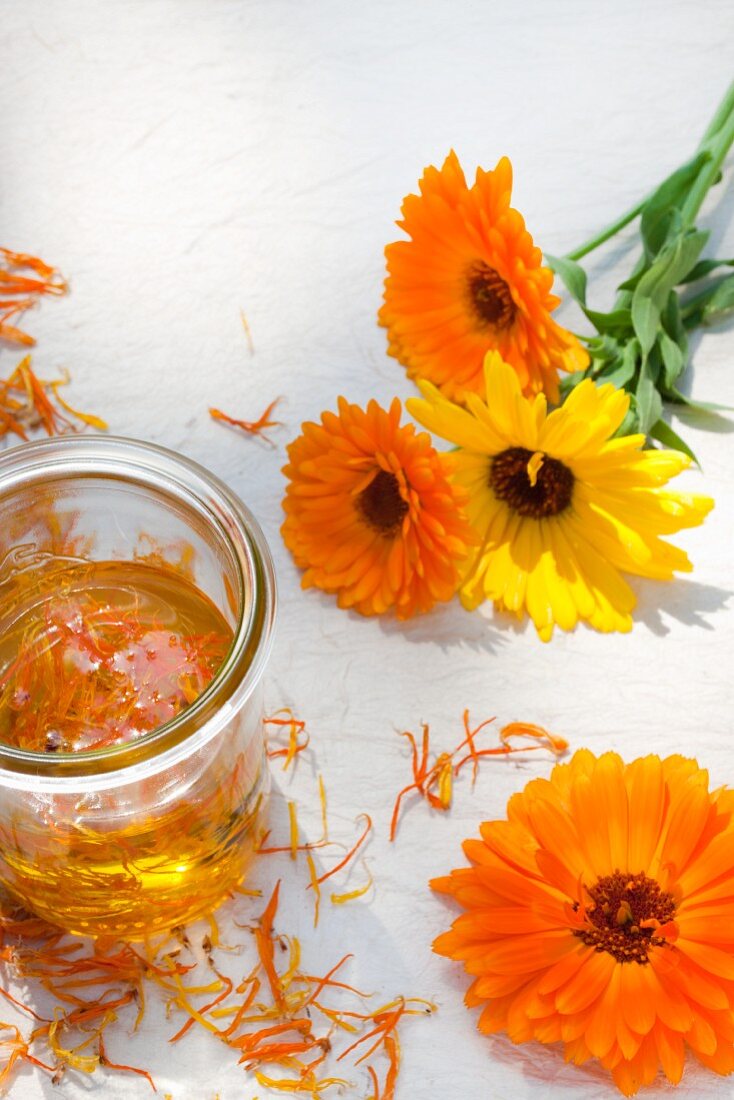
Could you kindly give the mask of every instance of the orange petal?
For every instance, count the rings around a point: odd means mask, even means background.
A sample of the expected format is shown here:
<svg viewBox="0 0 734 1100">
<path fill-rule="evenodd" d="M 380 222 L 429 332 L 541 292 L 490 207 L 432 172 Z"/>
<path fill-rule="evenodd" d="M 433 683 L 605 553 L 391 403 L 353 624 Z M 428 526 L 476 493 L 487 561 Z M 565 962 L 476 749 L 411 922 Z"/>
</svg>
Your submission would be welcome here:
<svg viewBox="0 0 734 1100">
<path fill-rule="evenodd" d="M 589 1007 L 602 993 L 611 979 L 612 971 L 617 965 L 611 955 L 606 952 L 593 952 L 588 955 L 583 965 L 578 969 L 569 982 L 556 993 L 555 1004 L 558 1011 L 565 1014 L 573 1014 Z"/>
<path fill-rule="evenodd" d="M 661 761 L 654 755 L 633 761 L 627 768 L 625 780 L 628 796 L 629 810 L 628 870 L 634 873 L 645 870 L 649 866 L 657 846 L 664 818 L 666 806 L 666 794 Z"/>
<path fill-rule="evenodd" d="M 475 910 L 458 917 L 453 926 L 456 932 L 467 939 L 486 941 L 498 935 L 517 935 L 550 931 L 554 927 L 547 922 L 546 916 L 540 916 L 528 908 L 522 907 L 494 907 Z M 556 928 L 562 928 L 565 923 L 561 920 L 556 923 Z"/>
<path fill-rule="evenodd" d="M 478 881 L 504 897 L 510 902 L 526 906 L 536 902 L 543 903 L 554 896 L 552 888 L 511 869 L 503 865 L 490 866 L 485 865 L 476 868 L 476 876 Z"/>
<path fill-rule="evenodd" d="M 623 968 L 621 964 L 616 964 L 612 970 L 608 984 L 604 993 L 597 1003 L 585 1032 L 585 1042 L 589 1049 L 596 1057 L 601 1058 L 608 1054 L 615 1041 L 615 1022 L 620 1009 L 619 1003 L 620 985 L 620 972 Z"/>
<path fill-rule="evenodd" d="M 638 1052 L 643 1039 L 643 1037 L 630 1029 L 621 1015 L 617 1017 L 616 1028 L 617 1044 L 622 1058 L 626 1060 L 630 1060 L 634 1058 Z"/>
<path fill-rule="evenodd" d="M 572 978 L 572 977 L 585 962 L 589 954 L 589 948 L 577 941 L 577 950 L 565 956 L 549 969 L 540 979 L 538 985 L 539 994 L 546 995 L 559 988 Z"/>
<path fill-rule="evenodd" d="M 711 798 L 706 784 L 695 777 L 690 779 L 670 812 L 666 831 L 659 848 L 659 861 L 661 865 L 668 863 L 673 864 L 679 875 L 685 867 L 700 838 L 712 812 Z M 658 868 L 653 866 L 652 873 Z"/>
<path fill-rule="evenodd" d="M 693 1027 L 686 1033 L 685 1038 L 687 1042 L 695 1052 L 709 1056 L 715 1053 L 717 1049 L 717 1038 L 715 1030 L 708 1019 L 701 1013 L 695 1013 Z"/>
<path fill-rule="evenodd" d="M 734 874 L 734 855 L 731 830 L 727 831 L 715 837 L 704 851 L 699 854 L 697 858 L 679 877 L 680 887 L 684 897 L 689 898 L 699 890 L 718 879 L 728 882 L 731 891 Z"/>
<path fill-rule="evenodd" d="M 480 1015 L 477 1026 L 484 1034 L 493 1034 L 506 1028 L 507 1013 L 515 994 L 510 994 L 487 1005 Z"/>
<path fill-rule="evenodd" d="M 626 963 L 621 965 L 621 993 L 620 998 L 622 1015 L 630 1028 L 641 1035 L 647 1034 L 654 1025 L 656 1019 L 655 990 L 652 986 L 656 976 L 645 966 L 635 963 Z"/>
<path fill-rule="evenodd" d="M 576 900 L 579 890 L 579 877 L 574 875 L 564 861 L 552 852 L 539 848 L 535 855 L 536 863 L 545 880 L 563 892 L 569 900 Z"/>
<path fill-rule="evenodd" d="M 579 775 L 576 779 L 570 793 L 571 806 L 583 847 L 586 854 L 586 866 L 597 877 L 609 874 L 614 870 L 611 859 L 608 823 L 599 810 L 600 789 L 591 776 Z"/>
<path fill-rule="evenodd" d="M 590 1060 L 593 1056 L 583 1039 L 580 1037 L 565 1043 L 564 1052 L 564 1057 L 566 1061 L 577 1065 L 581 1065 Z"/>
<path fill-rule="evenodd" d="M 612 1075 L 615 1083 L 625 1096 L 632 1096 L 643 1086 L 651 1084 L 657 1075 L 658 1067 L 658 1059 L 657 1048 L 654 1036 L 650 1034 L 642 1043 L 637 1055 L 629 1061 L 621 1060 L 612 1068 Z"/>
<path fill-rule="evenodd" d="M 676 1086 L 680 1081 L 683 1073 L 685 1061 L 685 1047 L 683 1039 L 680 1035 L 662 1026 L 658 1026 L 654 1033 L 658 1057 L 664 1073 L 670 1082 Z"/>
<path fill-rule="evenodd" d="M 666 951 L 651 951 L 648 965 L 644 968 L 647 987 L 659 1019 L 672 1030 L 680 1032 L 686 1031 L 691 1025 L 693 1020 L 693 1011 L 686 994 L 672 978 L 673 969 L 667 966 Z M 674 957 L 678 962 L 678 955 Z"/>
<path fill-rule="evenodd" d="M 541 849 L 549 850 L 567 867 L 575 879 L 584 870 L 586 863 L 575 825 L 570 816 L 557 803 L 557 795 L 554 791 L 546 797 L 544 786 L 536 788 L 531 783 L 530 790 L 526 792 L 525 806 L 531 827 Z"/>
<path fill-rule="evenodd" d="M 479 829 L 483 839 L 489 848 L 505 863 L 532 877 L 539 878 L 537 865 L 534 858 L 536 846 L 527 832 L 510 822 L 503 821 L 483 822 Z"/>
<path fill-rule="evenodd" d="M 680 937 L 677 942 L 676 948 L 707 972 L 728 980 L 734 980 L 734 955 L 709 945 L 700 943 Z"/>
<path fill-rule="evenodd" d="M 601 756 L 596 765 L 592 781 L 592 790 L 594 794 L 597 808 L 597 814 L 601 819 L 608 834 L 610 862 L 609 869 L 610 873 L 616 869 L 627 870 L 629 828 L 628 819 L 628 798 L 624 780 L 624 766 L 620 757 L 615 753 L 608 752 Z"/>
<path fill-rule="evenodd" d="M 514 973 L 528 973 L 538 970 L 542 970 L 567 955 L 576 951 L 577 943 L 573 936 L 566 932 L 549 932 L 531 936 L 520 936 L 506 937 L 494 944 L 490 944 L 482 956 L 482 964 L 487 969 L 501 974 Z"/>
<path fill-rule="evenodd" d="M 734 944 L 734 923 L 731 910 L 721 907 L 713 911 L 705 907 L 684 913 L 677 922 L 680 936 L 689 939 L 704 943 L 713 941 L 717 945 L 725 944 L 729 945 Z"/>
<path fill-rule="evenodd" d="M 680 956 L 680 965 L 675 968 L 667 969 L 663 975 L 658 974 L 667 986 L 674 985 L 685 996 L 690 998 L 703 1007 L 716 1010 L 728 1010 L 730 1003 L 726 991 L 708 974 L 684 956 Z M 655 953 L 651 958 L 651 965 L 657 968 L 657 959 Z"/>
<path fill-rule="evenodd" d="M 485 1000 L 502 997 L 514 992 L 527 982 L 527 975 L 510 974 L 506 975 L 496 975 L 484 975 L 477 978 L 470 988 L 469 992 L 474 997 Z"/>
<path fill-rule="evenodd" d="M 709 1069 L 721 1075 L 728 1075 L 734 1072 L 734 1047 L 728 1043 L 720 1043 L 713 1054 L 707 1055 L 695 1050 L 698 1061 Z"/>
</svg>

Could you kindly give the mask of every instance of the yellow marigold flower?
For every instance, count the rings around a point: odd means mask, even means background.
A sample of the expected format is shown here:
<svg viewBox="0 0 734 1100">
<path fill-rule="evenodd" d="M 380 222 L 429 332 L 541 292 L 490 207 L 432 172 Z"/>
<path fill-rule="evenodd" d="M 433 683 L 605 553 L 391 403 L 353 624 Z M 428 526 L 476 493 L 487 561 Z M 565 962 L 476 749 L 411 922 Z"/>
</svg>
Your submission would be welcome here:
<svg viewBox="0 0 734 1100">
<path fill-rule="evenodd" d="M 484 1005 L 478 1024 L 482 1033 L 506 1032 L 514 1042 L 564 1043 L 566 1060 L 579 1065 L 596 1057 L 626 1097 L 654 1081 L 660 1067 L 674 1085 L 681 1080 L 687 1048 L 702 1064 L 723 1075 L 734 1071 L 734 791 L 708 791 L 708 773 L 683 756 L 639 758 L 627 766 L 615 752 L 598 757 L 584 749 L 553 769 L 549 780 L 535 779 L 508 801 L 507 820 L 482 823 L 479 838 L 465 841 L 463 850 L 472 865 L 432 881 L 433 889 L 453 897 L 466 912 L 434 944 L 435 952 L 460 961 L 474 980 L 465 997 L 468 1007 Z"/>
<path fill-rule="evenodd" d="M 588 365 L 588 356 L 576 337 L 553 321 L 550 315 L 561 300 L 551 293 L 553 279 L 519 212 L 511 207 L 512 169 L 509 159 L 503 157 L 493 171 L 477 170 L 475 185 L 468 187 L 456 154 L 452 150 L 440 170 L 428 166 L 419 184 L 420 195 L 407 195 L 402 206 L 403 220 L 396 223 L 411 237 L 385 247 L 388 274 L 379 320 L 388 330 L 389 352 L 406 367 L 411 378 L 432 380 L 448 398 L 463 400 L 467 393 L 483 393 L 482 363 L 488 350 L 496 350 L 515 369 L 525 393 L 546 392 L 554 402 L 558 396 L 557 370 L 582 370 Z"/>
<path fill-rule="evenodd" d="M 669 479 L 689 465 L 688 457 L 676 451 L 643 450 L 644 435 L 613 437 L 628 411 L 629 395 L 609 384 L 598 386 L 588 379 L 576 386 L 562 406 L 549 414 L 542 393 L 529 400 L 522 395 L 516 372 L 492 352 L 485 363 L 486 402 L 470 394 L 466 410 L 448 401 L 428 382 L 420 386 L 426 400 L 408 399 L 407 408 L 429 430 L 457 445 L 454 479 L 470 495 L 466 513 L 479 539 L 463 570 L 460 591 L 463 604 L 471 610 L 487 598 L 495 601 L 497 608 L 530 615 L 542 640 L 550 640 L 555 625 L 569 631 L 582 619 L 601 631 L 630 631 L 636 599 L 620 571 L 658 579 L 671 579 L 675 571 L 691 571 L 688 555 L 659 537 L 700 524 L 713 505 L 711 498 L 662 489 Z"/>
<path fill-rule="evenodd" d="M 435 602 L 449 600 L 457 590 L 459 561 L 464 558 L 474 537 L 462 511 L 466 491 L 448 481 L 454 458 L 435 451 L 429 436 L 410 425 L 400 426 L 401 403 L 395 398 L 388 412 L 371 400 L 365 410 L 339 397 L 337 413 L 323 412 L 320 423 L 303 423 L 302 433 L 288 448 L 289 461 L 283 471 L 289 480 L 283 506 L 287 516 L 281 530 L 284 541 L 304 573 L 301 585 L 338 593 L 338 605 L 370 616 L 392 608 L 400 619 L 431 609 Z"/>
</svg>

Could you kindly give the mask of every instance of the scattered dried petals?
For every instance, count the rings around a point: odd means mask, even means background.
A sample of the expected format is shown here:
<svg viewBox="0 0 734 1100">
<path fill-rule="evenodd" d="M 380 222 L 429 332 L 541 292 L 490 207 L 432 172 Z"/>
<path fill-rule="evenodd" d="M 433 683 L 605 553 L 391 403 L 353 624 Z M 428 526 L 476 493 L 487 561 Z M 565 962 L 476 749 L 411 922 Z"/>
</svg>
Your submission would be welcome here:
<svg viewBox="0 0 734 1100">
<path fill-rule="evenodd" d="M 298 720 L 289 708 L 283 708 L 271 717 L 263 720 L 266 726 L 270 725 L 279 728 L 284 728 L 288 730 L 288 743 L 286 747 L 276 746 L 269 746 L 267 752 L 269 759 L 284 758 L 283 771 L 287 770 L 295 758 L 308 747 L 310 740 L 309 734 L 305 731 L 305 722 Z M 305 739 L 299 742 L 299 736 L 305 733 Z"/>
<path fill-rule="evenodd" d="M 65 294 L 68 288 L 66 282 L 54 268 L 37 258 L 27 254 L 15 252 L 5 248 L 0 248 L 0 338 L 13 343 L 29 346 L 35 345 L 35 339 L 15 326 L 9 324 L 10 319 L 29 310 L 42 296 L 57 296 Z M 18 273 L 23 269 L 34 272 L 36 278 Z"/>
<path fill-rule="evenodd" d="M 350 901 L 358 899 L 366 895 L 372 887 L 374 882 L 372 874 L 364 861 L 362 861 L 368 876 L 367 882 L 362 886 L 349 892 L 341 893 L 331 893 L 331 903 L 339 905 L 344 904 Z"/>
<path fill-rule="evenodd" d="M 453 777 L 457 776 L 464 765 L 471 762 L 473 772 L 472 787 L 476 779 L 480 759 L 490 756 L 501 756 L 546 748 L 558 756 L 568 748 L 568 742 L 564 738 L 549 733 L 542 727 L 528 723 L 515 722 L 505 726 L 500 732 L 500 745 L 485 749 L 477 749 L 475 737 L 493 722 L 494 718 L 488 719 L 472 730 L 469 720 L 469 711 L 465 710 L 463 716 L 465 738 L 449 753 L 441 752 L 431 764 L 430 759 L 430 730 L 426 723 L 422 723 L 422 735 L 420 751 L 414 733 L 404 730 L 401 735 L 408 739 L 411 747 L 411 759 L 413 782 L 404 787 L 396 797 L 390 827 L 390 840 L 394 842 L 403 798 L 415 790 L 432 808 L 446 812 L 451 805 Z M 530 738 L 540 743 L 532 745 L 511 746 L 510 741 L 516 737 Z M 456 762 L 457 755 L 468 746 L 469 752 Z"/>
<path fill-rule="evenodd" d="M 331 877 L 346 866 L 354 857 L 366 840 L 373 827 L 371 818 L 368 814 L 364 813 L 359 816 L 364 819 L 366 823 L 363 832 L 360 837 L 354 845 L 343 858 L 332 868 L 326 872 L 317 879 L 319 885 Z"/>
<path fill-rule="evenodd" d="M 25 356 L 6 380 L 0 380 L 0 437 L 11 432 L 23 440 L 27 440 L 29 431 L 40 428 L 49 436 L 63 435 L 80 430 L 72 417 L 86 425 L 105 431 L 107 426 L 103 420 L 90 414 L 79 412 L 59 396 L 59 388 L 69 383 L 70 377 L 66 371 L 63 378 L 51 381 L 38 378 L 32 369 L 30 356 Z M 56 404 L 50 398 L 55 398 Z"/>
<path fill-rule="evenodd" d="M 249 434 L 266 438 L 265 434 L 267 429 L 283 425 L 282 423 L 271 419 L 271 415 L 276 405 L 280 402 L 281 398 L 277 396 L 268 406 L 258 419 L 254 421 L 248 421 L 232 417 L 217 408 L 210 407 L 209 412 L 211 417 L 230 426 L 238 428 Z"/>
</svg>

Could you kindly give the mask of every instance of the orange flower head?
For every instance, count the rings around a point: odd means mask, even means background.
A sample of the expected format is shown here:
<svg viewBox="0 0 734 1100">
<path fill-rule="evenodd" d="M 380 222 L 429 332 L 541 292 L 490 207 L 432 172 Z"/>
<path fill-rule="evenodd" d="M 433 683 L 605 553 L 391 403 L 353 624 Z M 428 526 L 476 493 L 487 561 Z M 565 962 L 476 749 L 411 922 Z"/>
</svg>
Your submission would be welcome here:
<svg viewBox="0 0 734 1100">
<path fill-rule="evenodd" d="M 320 423 L 304 423 L 301 434 L 288 448 L 289 461 L 283 470 L 289 482 L 283 504 L 286 516 L 281 533 L 298 566 L 304 570 L 302 585 L 337 593 L 339 606 L 372 616 L 393 609 L 399 618 L 407 618 L 453 596 L 458 582 L 458 563 L 465 557 L 474 538 L 463 516 L 464 490 L 449 483 L 453 457 L 436 452 L 427 433 L 417 432 L 411 424 L 400 426 L 401 404 L 396 398 L 387 412 L 372 399 L 365 410 L 339 397 L 337 413 L 323 412 Z"/>
<path fill-rule="evenodd" d="M 687 1049 L 705 1066 L 723 1075 L 734 1071 L 734 791 L 709 791 L 707 771 L 682 756 L 640 758 L 627 765 L 613 752 L 597 757 L 583 749 L 567 764 L 556 765 L 549 780 L 535 779 L 509 800 L 506 820 L 483 823 L 480 838 L 465 841 L 464 850 L 471 864 L 431 883 L 435 890 L 450 895 L 466 910 L 433 945 L 438 953 L 460 961 L 474 980 L 465 997 L 468 1007 L 483 1005 L 478 1028 L 487 1034 L 503 1031 L 515 1042 L 564 1043 L 566 1060 L 578 1064 L 597 1058 L 626 1097 L 654 1081 L 660 1069 L 674 1085 L 681 1079 Z"/>
<path fill-rule="evenodd" d="M 549 316 L 561 300 L 552 294 L 553 273 L 541 264 L 542 253 L 534 244 L 520 213 L 511 206 L 512 166 L 504 156 L 492 172 L 478 169 L 473 187 L 468 187 L 456 154 L 452 150 L 441 169 L 427 167 L 419 184 L 420 195 L 407 195 L 402 206 L 403 220 L 397 223 L 410 237 L 385 247 L 388 273 L 379 321 L 388 329 L 389 352 L 405 366 L 410 377 L 433 382 L 447 397 L 461 401 L 469 392 L 483 396 L 483 364 L 486 353 L 494 349 L 516 370 L 526 395 L 543 391 L 555 402 L 558 395 L 558 370 L 584 370 L 589 357 L 575 336 L 562 328 Z"/>
</svg>

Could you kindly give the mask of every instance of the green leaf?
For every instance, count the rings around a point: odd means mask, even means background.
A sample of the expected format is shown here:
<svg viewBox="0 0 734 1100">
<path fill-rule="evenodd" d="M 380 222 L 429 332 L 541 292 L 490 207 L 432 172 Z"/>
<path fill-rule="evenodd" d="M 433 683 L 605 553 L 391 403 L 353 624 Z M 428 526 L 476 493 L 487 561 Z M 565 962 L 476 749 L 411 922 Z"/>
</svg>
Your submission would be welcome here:
<svg viewBox="0 0 734 1100">
<path fill-rule="evenodd" d="M 635 372 L 635 364 L 620 359 L 616 364 L 611 364 L 609 369 L 600 374 L 598 381 L 606 383 L 610 383 L 619 389 L 623 389 L 633 377 Z"/>
<path fill-rule="evenodd" d="M 618 388 L 625 388 L 634 377 L 639 366 L 640 348 L 638 341 L 633 337 L 618 349 L 617 355 L 606 363 L 596 374 L 599 381 L 612 384 Z"/>
<path fill-rule="evenodd" d="M 625 309 L 614 310 L 608 313 L 596 311 L 592 309 L 584 308 L 585 315 L 597 329 L 600 333 L 612 335 L 622 334 L 626 335 L 632 326 L 632 319 L 630 311 Z"/>
<path fill-rule="evenodd" d="M 703 310 L 696 303 L 690 304 L 684 308 L 683 317 L 683 323 L 687 331 L 692 331 L 701 326 Z"/>
<path fill-rule="evenodd" d="M 685 367 L 686 361 L 683 351 L 679 344 L 669 336 L 665 329 L 661 327 L 658 338 L 658 344 L 662 360 L 664 381 L 666 388 L 672 388 Z"/>
<path fill-rule="evenodd" d="M 660 326 L 660 310 L 649 296 L 639 295 L 639 286 L 633 298 L 631 310 L 631 317 L 634 329 L 640 344 L 643 355 L 647 355 L 655 343 L 657 338 Z"/>
<path fill-rule="evenodd" d="M 715 259 L 707 259 L 701 261 L 694 266 L 681 282 L 688 284 L 703 278 L 721 266 L 734 267 L 734 259 L 721 260 Z"/>
<path fill-rule="evenodd" d="M 570 294 L 580 305 L 584 306 L 586 301 L 587 274 L 577 262 L 565 257 L 560 257 L 544 254 L 545 261 L 554 273 L 560 277 Z"/>
<path fill-rule="evenodd" d="M 698 460 L 695 454 L 691 449 L 672 427 L 663 420 L 659 419 L 653 424 L 649 430 L 648 435 L 668 448 L 683 452 L 698 464 Z"/>
<path fill-rule="evenodd" d="M 647 434 L 654 423 L 660 418 L 662 411 L 662 401 L 651 375 L 649 360 L 644 360 L 640 372 L 635 393 L 640 431 Z"/>
<path fill-rule="evenodd" d="M 647 268 L 646 267 L 634 274 L 626 280 L 618 285 L 617 289 L 620 291 L 633 291 Z"/>
<path fill-rule="evenodd" d="M 624 344 L 612 337 L 599 337 L 600 343 L 588 351 L 591 356 L 591 363 L 587 368 L 587 375 L 593 378 L 605 373 L 621 357 Z"/>
<path fill-rule="evenodd" d="M 666 178 L 647 201 L 642 212 L 640 226 L 643 241 L 647 254 L 651 256 L 659 252 L 675 223 L 674 212 L 680 208 L 702 167 L 711 157 L 710 152 L 701 152 Z"/>
<path fill-rule="evenodd" d="M 716 283 L 708 300 L 704 303 L 702 313 L 702 323 L 707 324 L 713 324 L 726 318 L 734 309 L 734 274 L 724 278 Z"/>
<path fill-rule="evenodd" d="M 661 315 L 661 320 L 663 328 L 670 338 L 678 345 L 683 358 L 684 368 L 688 361 L 689 353 L 689 344 L 687 332 L 682 316 L 680 300 L 677 292 L 673 291 L 669 296 Z"/>
<path fill-rule="evenodd" d="M 680 299 L 678 293 L 674 291 L 669 294 L 665 305 L 661 313 L 661 321 L 666 331 L 671 338 L 680 344 L 683 338 L 687 339 L 686 332 L 682 317 Z M 685 350 L 687 355 L 687 343 Z"/>
<path fill-rule="evenodd" d="M 677 237 L 666 245 L 642 277 L 635 291 L 635 295 L 652 297 L 661 311 L 664 306 L 671 290 L 679 284 L 684 277 L 694 266 L 710 235 L 708 231 L 690 230 Z"/>
<path fill-rule="evenodd" d="M 662 311 L 672 290 L 695 263 L 709 236 L 707 231 L 691 230 L 679 235 L 667 243 L 638 282 L 632 297 L 631 313 L 634 328 L 645 355 L 651 350 L 656 340 Z"/>
<path fill-rule="evenodd" d="M 682 321 L 688 331 L 704 323 L 713 324 L 725 318 L 732 311 L 732 285 L 734 281 L 734 274 L 709 281 L 697 294 L 688 297 L 682 302 L 681 311 Z"/>
<path fill-rule="evenodd" d="M 605 333 L 600 335 L 594 339 L 593 345 L 590 345 L 590 353 L 596 362 L 614 361 L 620 354 L 622 345 L 616 337 Z"/>
</svg>

